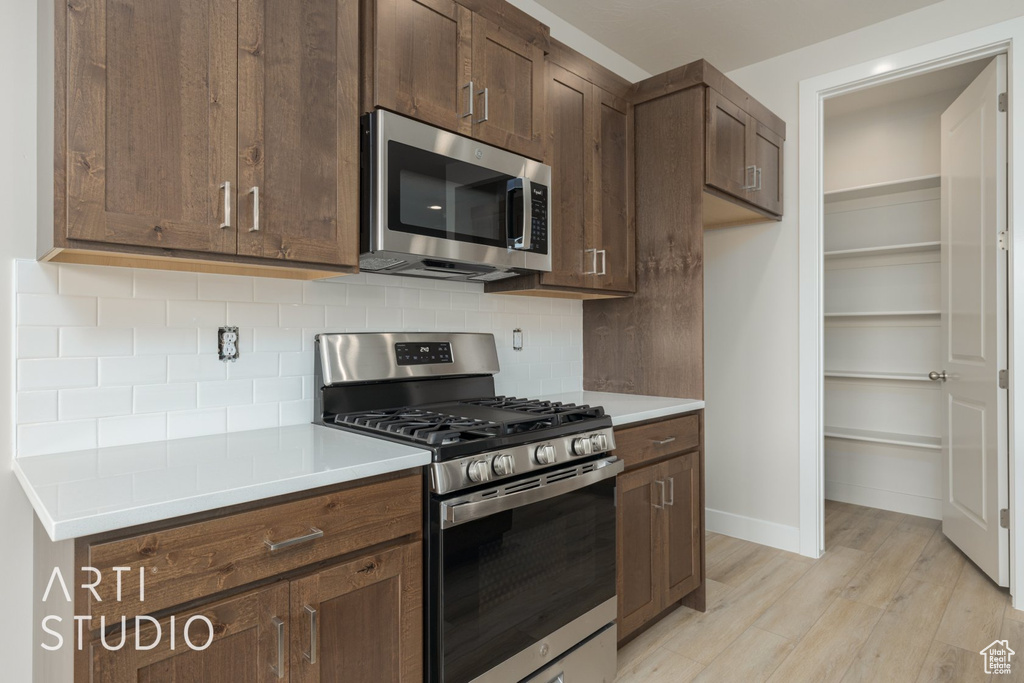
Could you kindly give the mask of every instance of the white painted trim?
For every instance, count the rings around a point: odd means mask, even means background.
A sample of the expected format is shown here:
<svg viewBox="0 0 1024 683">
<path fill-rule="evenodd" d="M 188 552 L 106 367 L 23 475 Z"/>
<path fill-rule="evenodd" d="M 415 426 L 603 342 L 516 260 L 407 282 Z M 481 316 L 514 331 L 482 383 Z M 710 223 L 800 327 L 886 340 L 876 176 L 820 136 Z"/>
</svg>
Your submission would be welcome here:
<svg viewBox="0 0 1024 683">
<path fill-rule="evenodd" d="M 707 531 L 720 534 L 780 549 L 798 554 L 800 546 L 800 529 L 756 518 L 748 517 L 713 509 L 705 509 L 705 523 Z"/>
<path fill-rule="evenodd" d="M 826 480 L 824 487 L 824 499 L 886 510 L 933 519 L 941 520 L 941 500 L 917 495 Z"/>
<path fill-rule="evenodd" d="M 1024 330 L 1015 334 L 1017 320 L 1024 326 L 1024 296 L 1014 296 L 1017 272 L 1024 274 L 1024 219 L 1017 221 L 1014 197 L 1024 195 L 1024 174 L 1014 174 L 1014 167 L 1024 168 L 1024 135 L 1014 135 L 1018 125 L 1024 130 L 1024 107 L 1014 108 L 1015 92 L 1024 92 L 1024 50 L 1014 50 L 1014 44 L 1024 44 L 1024 18 L 1018 18 L 801 81 L 800 85 L 799 180 L 799 373 L 800 553 L 817 558 L 823 549 L 823 465 L 822 366 L 823 354 L 821 229 L 823 222 L 822 151 L 823 99 L 1006 51 L 1009 63 L 1009 199 L 1008 217 L 1011 245 L 1022 244 L 1021 250 L 1011 248 L 1009 307 L 1009 475 L 1011 520 L 1010 555 L 1010 587 L 1015 608 L 1024 609 L 1024 590 L 1018 592 L 1017 586 L 1024 586 L 1024 562 L 1018 560 L 1018 547 L 1024 552 L 1024 453 L 1015 448 L 1016 432 L 1024 433 L 1024 400 L 1019 405 L 1012 399 L 1015 386 L 1024 386 L 1024 363 L 1016 364 L 1014 358 L 1024 358 Z"/>
</svg>

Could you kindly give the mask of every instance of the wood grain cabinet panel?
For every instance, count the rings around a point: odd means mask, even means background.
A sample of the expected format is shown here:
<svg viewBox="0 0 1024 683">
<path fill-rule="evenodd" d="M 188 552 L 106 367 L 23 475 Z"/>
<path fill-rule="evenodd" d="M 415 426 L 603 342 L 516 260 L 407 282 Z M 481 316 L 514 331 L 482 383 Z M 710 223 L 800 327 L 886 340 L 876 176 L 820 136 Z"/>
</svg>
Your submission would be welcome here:
<svg viewBox="0 0 1024 683">
<path fill-rule="evenodd" d="M 665 604 L 671 604 L 681 599 L 697 588 L 701 581 L 701 534 L 699 453 L 691 453 L 669 460 L 661 466 L 661 472 L 668 486 L 668 497 L 665 505 L 665 567 L 664 571 L 666 595 Z"/>
<path fill-rule="evenodd" d="M 649 461 L 659 460 L 671 455 L 699 448 L 700 444 L 700 418 L 695 413 L 683 416 L 661 420 L 638 426 L 615 430 L 616 449 L 615 454 L 625 461 L 627 467 L 633 467 Z"/>
<path fill-rule="evenodd" d="M 757 181 L 751 195 L 751 203 L 770 212 L 781 216 L 783 212 L 783 138 L 758 121 L 754 127 L 754 155 L 755 165 L 759 169 Z"/>
<path fill-rule="evenodd" d="M 237 4 L 232 0 L 214 0 L 205 3 L 162 0 L 84 0 L 66 4 L 67 133 L 66 140 L 66 238 L 95 242 L 232 254 L 236 251 L 236 228 L 225 216 L 233 210 L 235 200 L 231 188 L 236 187 L 236 60 Z"/>
<path fill-rule="evenodd" d="M 283 3 L 270 0 L 240 0 L 238 37 L 239 175 L 238 253 L 255 257 L 331 265 L 358 265 L 359 200 L 359 25 L 358 0 L 306 0 Z"/>
<path fill-rule="evenodd" d="M 371 86 L 373 101 L 365 108 L 370 109 L 376 105 L 464 135 L 472 135 L 472 119 L 469 113 L 474 93 L 471 87 L 473 13 L 469 9 L 451 0 L 372 0 L 370 6 L 373 12 L 373 82 Z"/>
<path fill-rule="evenodd" d="M 618 635 L 620 639 L 633 632 L 659 611 L 660 597 L 658 586 L 662 569 L 659 562 L 661 554 L 656 546 L 659 534 L 654 487 L 657 471 L 656 467 L 622 474 L 617 477 L 617 549 L 618 557 L 617 580 L 618 606 Z"/>
<path fill-rule="evenodd" d="M 635 228 L 633 224 L 632 200 L 633 184 L 632 161 L 632 109 L 626 100 L 594 86 L 594 103 L 597 146 L 593 165 L 595 213 L 593 243 L 600 253 L 599 266 L 589 285 L 594 289 L 618 292 L 634 292 L 636 287 L 635 246 Z"/>
<path fill-rule="evenodd" d="M 755 166 L 749 142 L 752 129 L 756 124 L 746 112 L 714 90 L 709 88 L 706 95 L 707 117 L 705 175 L 707 184 L 743 200 L 749 200 L 748 193 L 755 183 Z"/>
<path fill-rule="evenodd" d="M 288 679 L 288 657 L 278 659 L 279 647 L 285 655 L 288 651 L 289 588 L 287 582 L 279 582 L 268 587 L 241 594 L 199 609 L 184 611 L 168 617 L 161 619 L 159 629 L 145 621 L 137 636 L 143 648 L 156 643 L 152 649 L 136 649 L 134 630 L 124 632 L 125 644 L 117 650 L 108 650 L 99 639 L 89 644 L 91 683 L 181 683 L 243 681 L 263 683 Z M 200 650 L 187 646 L 203 647 L 210 635 L 206 622 L 191 619 L 202 616 L 213 625 L 213 638 L 208 647 Z M 121 642 L 122 632 L 107 635 L 106 644 L 114 648 Z"/>
<path fill-rule="evenodd" d="M 418 683 L 422 680 L 423 635 L 422 592 L 422 543 L 411 543 L 322 570 L 308 577 L 293 581 L 291 589 L 292 646 L 291 653 L 291 682 L 296 683 Z"/>
</svg>

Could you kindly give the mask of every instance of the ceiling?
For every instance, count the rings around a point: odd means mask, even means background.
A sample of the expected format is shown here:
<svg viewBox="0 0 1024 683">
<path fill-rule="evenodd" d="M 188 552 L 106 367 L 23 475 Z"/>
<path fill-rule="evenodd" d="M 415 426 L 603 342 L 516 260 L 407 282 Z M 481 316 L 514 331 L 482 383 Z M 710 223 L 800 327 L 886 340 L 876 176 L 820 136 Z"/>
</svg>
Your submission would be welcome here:
<svg viewBox="0 0 1024 683">
<path fill-rule="evenodd" d="M 658 73 L 704 57 L 720 70 L 727 72 L 936 3 L 941 0 L 538 0 L 544 7 L 650 73 Z"/>
<path fill-rule="evenodd" d="M 825 105 L 825 114 L 827 118 L 841 116 L 872 108 L 891 105 L 897 102 L 920 98 L 940 93 L 948 93 L 948 103 L 952 102 L 981 72 L 993 59 L 989 57 L 971 62 L 895 81 L 826 100 Z"/>
</svg>

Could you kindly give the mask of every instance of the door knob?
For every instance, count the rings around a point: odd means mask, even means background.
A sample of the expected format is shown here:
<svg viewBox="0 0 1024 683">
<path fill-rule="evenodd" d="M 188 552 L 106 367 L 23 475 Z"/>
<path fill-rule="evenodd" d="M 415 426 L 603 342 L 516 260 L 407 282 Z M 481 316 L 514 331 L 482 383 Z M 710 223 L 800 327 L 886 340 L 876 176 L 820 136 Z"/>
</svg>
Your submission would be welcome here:
<svg viewBox="0 0 1024 683">
<path fill-rule="evenodd" d="M 928 374 L 928 378 L 932 381 L 947 381 L 947 375 L 946 371 L 939 372 L 937 371 L 932 371 Z"/>
</svg>

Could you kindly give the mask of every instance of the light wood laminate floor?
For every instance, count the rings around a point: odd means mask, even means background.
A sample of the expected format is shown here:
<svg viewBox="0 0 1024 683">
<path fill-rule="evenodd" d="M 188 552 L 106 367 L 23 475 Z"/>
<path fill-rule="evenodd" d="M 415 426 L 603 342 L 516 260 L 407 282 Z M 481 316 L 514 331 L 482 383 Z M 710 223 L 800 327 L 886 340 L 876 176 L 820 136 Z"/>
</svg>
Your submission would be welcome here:
<svg viewBox="0 0 1024 683">
<path fill-rule="evenodd" d="M 891 512 L 826 501 L 826 554 L 816 560 L 709 532 L 707 539 L 708 610 L 703 614 L 681 607 L 620 650 L 617 683 L 758 682 L 882 681 L 887 682 L 969 681 L 989 679 L 1024 681 L 1024 613 L 1012 609 L 1007 591 L 996 586 L 943 536 L 936 521 Z M 985 676 L 980 650 L 996 639 L 1006 639 L 1018 655 L 1011 658 L 1012 676 Z"/>
</svg>

